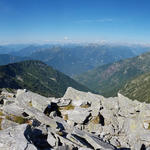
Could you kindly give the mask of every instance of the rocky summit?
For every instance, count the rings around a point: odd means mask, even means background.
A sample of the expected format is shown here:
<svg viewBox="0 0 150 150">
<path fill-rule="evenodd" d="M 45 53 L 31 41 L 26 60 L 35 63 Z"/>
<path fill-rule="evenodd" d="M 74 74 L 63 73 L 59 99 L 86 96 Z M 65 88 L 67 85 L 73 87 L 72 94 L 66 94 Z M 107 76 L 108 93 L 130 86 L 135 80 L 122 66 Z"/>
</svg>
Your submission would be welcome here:
<svg viewBox="0 0 150 150">
<path fill-rule="evenodd" d="M 108 98 L 88 92 L 82 92 L 69 87 L 62 98 L 56 98 L 52 97 L 48 98 L 32 92 L 30 91 L 18 89 L 14 93 L 10 93 L 4 90 L 1 92 L 0 99 L 0 150 L 88 150 L 92 149 L 103 150 L 150 150 L 150 104 L 142 103 L 135 100 L 133 101 L 120 94 L 116 97 L 112 98 Z"/>
</svg>

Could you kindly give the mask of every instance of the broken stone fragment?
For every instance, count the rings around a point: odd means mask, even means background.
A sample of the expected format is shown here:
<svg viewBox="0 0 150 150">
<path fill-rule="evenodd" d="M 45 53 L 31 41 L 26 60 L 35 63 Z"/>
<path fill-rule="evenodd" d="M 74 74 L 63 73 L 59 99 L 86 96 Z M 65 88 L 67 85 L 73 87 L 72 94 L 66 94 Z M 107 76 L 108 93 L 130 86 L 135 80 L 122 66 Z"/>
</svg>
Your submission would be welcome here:
<svg viewBox="0 0 150 150">
<path fill-rule="evenodd" d="M 3 149 L 6 150 L 4 149 L 13 150 L 23 150 L 28 146 L 28 142 L 25 137 L 24 134 L 24 132 L 27 126 L 26 124 L 22 124 L 24 125 L 20 125 L 13 127 L 8 128 L 4 130 L 0 131 L 0 149 L 3 150 Z M 35 149 L 34 147 L 33 150 Z"/>
<path fill-rule="evenodd" d="M 61 98 L 60 98 L 58 103 L 57 101 L 57 105 L 60 107 L 63 107 L 69 105 L 71 103 L 71 99 L 65 99 Z"/>
<path fill-rule="evenodd" d="M 13 93 L 11 93 L 7 91 L 7 90 L 3 88 L 1 94 L 2 95 L 6 98 L 12 98 L 16 95 Z"/>
<path fill-rule="evenodd" d="M 53 133 L 49 132 L 48 131 L 48 135 L 47 142 L 53 147 L 57 146 L 56 145 L 56 141 L 57 143 L 55 135 Z"/>
<path fill-rule="evenodd" d="M 16 92 L 16 97 L 17 97 L 21 94 L 27 92 L 27 90 L 25 89 L 18 89 Z"/>
<path fill-rule="evenodd" d="M 87 121 L 86 120 L 88 121 L 88 117 L 89 118 L 91 114 L 90 113 L 87 109 L 78 107 L 74 107 L 76 108 L 73 110 L 68 111 L 68 120 L 71 120 L 76 123 L 83 124 Z"/>
<path fill-rule="evenodd" d="M 75 127 L 72 133 L 73 134 L 74 134 L 84 139 L 89 143 L 87 144 L 91 144 L 91 145 L 94 149 L 109 150 L 117 150 L 117 148 L 110 144 L 103 141 L 103 140 L 96 136 L 92 134 L 90 134 L 86 132 L 80 130 L 76 128 Z"/>
<path fill-rule="evenodd" d="M 80 104 L 84 104 L 88 102 L 88 103 L 95 102 L 100 102 L 101 100 L 102 98 L 103 100 L 103 96 L 97 95 L 89 92 L 85 92 L 79 91 L 70 87 L 69 86 L 64 96 L 62 97 L 65 99 L 70 99 L 73 101 L 71 102 L 78 105 L 76 106 L 82 105 Z"/>
<path fill-rule="evenodd" d="M 48 125 L 54 129 L 58 128 L 57 127 L 57 123 L 52 119 L 47 116 L 43 113 L 37 109 L 32 107 L 26 107 L 25 109 L 24 107 L 24 112 L 25 112 L 31 117 L 35 118 L 40 122 L 46 125 Z"/>
</svg>

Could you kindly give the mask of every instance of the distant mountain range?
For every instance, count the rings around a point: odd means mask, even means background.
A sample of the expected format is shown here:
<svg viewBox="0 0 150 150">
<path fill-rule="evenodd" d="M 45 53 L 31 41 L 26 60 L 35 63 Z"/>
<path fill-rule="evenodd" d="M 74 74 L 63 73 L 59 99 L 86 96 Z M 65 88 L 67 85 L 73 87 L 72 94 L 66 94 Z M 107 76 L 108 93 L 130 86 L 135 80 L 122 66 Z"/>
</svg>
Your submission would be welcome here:
<svg viewBox="0 0 150 150">
<path fill-rule="evenodd" d="M 4 66 L 0 66 L 0 88 L 10 88 L 12 89 L 25 88 L 34 92 L 36 92 L 42 95 L 47 96 L 52 96 L 59 97 L 63 96 L 63 95 L 68 87 L 72 87 L 83 91 L 89 91 L 89 89 L 84 86 L 81 85 L 69 77 L 60 72 L 55 70 L 42 62 L 38 61 L 30 60 L 29 61 L 25 61 L 17 63 L 9 64 Z"/>
<path fill-rule="evenodd" d="M 1 88 L 5 87 L 16 88 L 26 88 L 44 95 L 49 96 L 62 96 L 69 85 L 80 90 L 84 90 L 86 91 L 90 89 L 105 96 L 105 97 L 116 96 L 118 92 L 132 99 L 136 99 L 140 100 L 144 98 L 148 102 L 150 102 L 149 88 L 150 56 L 149 47 L 139 46 L 134 46 L 104 45 L 93 44 L 85 45 L 75 45 L 64 45 L 63 46 L 57 45 L 13 45 L 11 50 L 11 45 L 5 46 L 0 46 L 0 53 L 4 51 L 3 47 L 7 49 L 6 53 L 11 53 L 9 54 L 0 54 L 0 65 L 7 65 L 0 67 L 0 80 Z M 53 69 L 56 68 L 62 72 L 64 72 L 73 77 L 77 82 L 60 72 Z M 46 64 L 54 66 L 52 68 L 47 66 Z M 144 52 L 148 52 L 138 56 L 136 56 Z M 32 60 L 41 60 L 39 61 L 31 61 Z M 79 83 L 83 84 L 84 86 L 80 85 Z M 30 61 L 24 61 L 29 59 Z M 57 76 L 57 82 L 55 81 Z M 43 66 L 43 69 L 40 67 Z M 45 63 L 39 62 L 41 61 Z M 14 63 L 19 62 L 21 63 Z M 89 89 L 85 88 L 88 87 Z"/>
<path fill-rule="evenodd" d="M 23 57 L 27 57 L 30 61 L 31 59 L 38 60 L 42 61 L 60 71 L 70 76 L 73 76 L 87 71 L 95 68 L 96 67 L 106 64 L 115 62 L 124 59 L 136 56 L 142 53 L 146 52 L 150 50 L 150 47 L 142 46 L 138 45 L 130 46 L 117 45 L 105 44 L 101 45 L 97 44 L 67 44 L 63 45 L 55 44 L 57 45 L 51 44 L 52 45 L 47 44 L 43 45 L 31 44 L 33 45 L 25 44 L 12 45 L 6 45 L 0 46 L 0 54 L 7 54 L 19 57 L 22 57 L 16 59 L 25 60 L 21 58 Z M 2 62 L 3 60 L 2 58 L 0 66 L 2 64 L 8 64 L 7 61 Z M 18 62 L 18 60 L 17 60 L 13 62 Z"/>
<path fill-rule="evenodd" d="M 9 44 L 5 45 L 0 45 L 0 54 L 9 54 L 19 51 L 24 48 L 29 46 L 29 44 Z"/>
<path fill-rule="evenodd" d="M 40 60 L 60 71 L 66 74 L 71 76 L 79 74 L 95 68 L 96 67 L 100 66 L 114 62 L 124 59 L 136 56 L 142 53 L 150 50 L 150 48 L 137 46 L 138 47 L 123 46 L 117 45 L 119 46 L 113 45 L 107 45 L 89 44 L 91 45 L 86 45 L 58 46 L 46 47 L 34 46 L 30 46 L 23 49 L 16 53 L 19 56 L 23 56 L 30 57 L 30 59 L 35 59 Z"/>
<path fill-rule="evenodd" d="M 142 96 L 140 89 L 143 87 L 147 87 L 142 89 L 145 90 L 147 90 L 148 86 L 144 85 L 144 82 L 148 79 L 147 74 L 143 76 L 139 77 L 138 76 L 142 75 L 142 74 L 150 72 L 150 52 L 149 52 L 142 55 L 132 58 L 124 60 L 110 64 L 105 65 L 97 68 L 93 70 L 87 72 L 75 77 L 76 81 L 77 81 L 88 87 L 97 92 L 105 96 L 105 97 L 116 96 L 119 90 L 121 89 L 121 92 L 130 97 L 131 98 L 142 98 L 136 95 L 134 96 L 135 93 L 134 93 L 136 90 L 136 93 L 141 95 Z M 137 85 L 140 84 L 140 85 L 143 84 L 140 88 L 136 86 L 135 82 L 137 82 Z M 126 83 L 130 81 L 132 82 L 128 84 Z M 137 81 L 138 79 L 138 83 Z"/>
<path fill-rule="evenodd" d="M 11 63 L 19 62 L 24 60 L 28 60 L 30 58 L 24 57 L 14 56 L 7 54 L 0 54 L 0 65 L 5 65 Z"/>
<path fill-rule="evenodd" d="M 24 47 L 21 49 L 17 51 L 11 51 L 9 54 L 16 56 L 25 57 L 30 57 L 30 55 L 33 55 L 31 54 L 37 51 L 40 51 L 48 48 L 52 48 L 54 46 L 52 45 L 26 45 L 28 46 Z"/>
</svg>

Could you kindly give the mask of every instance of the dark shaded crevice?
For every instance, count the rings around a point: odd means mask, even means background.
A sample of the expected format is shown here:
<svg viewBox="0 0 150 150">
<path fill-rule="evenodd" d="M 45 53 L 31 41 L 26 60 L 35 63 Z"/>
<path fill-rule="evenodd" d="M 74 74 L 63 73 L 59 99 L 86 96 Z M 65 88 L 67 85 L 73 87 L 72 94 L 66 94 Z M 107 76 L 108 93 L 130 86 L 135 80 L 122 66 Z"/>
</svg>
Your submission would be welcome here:
<svg viewBox="0 0 150 150">
<path fill-rule="evenodd" d="M 146 147 L 143 143 L 140 149 L 141 150 L 146 150 Z"/>
<path fill-rule="evenodd" d="M 23 117 L 28 117 L 29 115 L 25 112 L 22 113 Z"/>
<path fill-rule="evenodd" d="M 49 150 L 53 147 L 47 142 L 48 135 L 46 134 L 42 134 L 42 131 L 38 129 L 33 128 L 29 125 L 27 125 L 25 132 L 24 130 L 24 135 L 26 139 L 28 142 L 27 147 L 29 143 L 30 144 L 33 144 L 37 149 L 38 150 L 42 150 L 46 149 Z"/>
<path fill-rule="evenodd" d="M 105 121 L 104 117 L 100 114 L 99 113 L 100 123 L 103 127 L 105 125 Z"/>
<path fill-rule="evenodd" d="M 61 117 L 61 112 L 59 110 L 57 103 L 50 102 L 52 103 L 46 107 L 44 111 L 44 114 L 48 116 L 49 116 L 51 112 L 55 111 L 57 116 Z"/>
</svg>

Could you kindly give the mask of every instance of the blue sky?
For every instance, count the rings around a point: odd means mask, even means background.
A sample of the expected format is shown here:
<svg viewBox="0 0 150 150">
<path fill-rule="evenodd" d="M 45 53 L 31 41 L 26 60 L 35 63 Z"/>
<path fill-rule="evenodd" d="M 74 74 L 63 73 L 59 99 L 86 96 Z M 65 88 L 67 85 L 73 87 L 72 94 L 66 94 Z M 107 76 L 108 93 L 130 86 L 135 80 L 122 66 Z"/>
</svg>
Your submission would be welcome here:
<svg viewBox="0 0 150 150">
<path fill-rule="evenodd" d="M 25 42 L 34 41 L 38 42 L 43 41 L 47 42 L 50 41 L 59 41 L 63 42 L 78 41 L 86 41 L 90 42 L 95 41 L 125 42 L 134 43 L 150 43 L 150 0 L 0 0 L 0 43 L 7 42 Z"/>
</svg>

